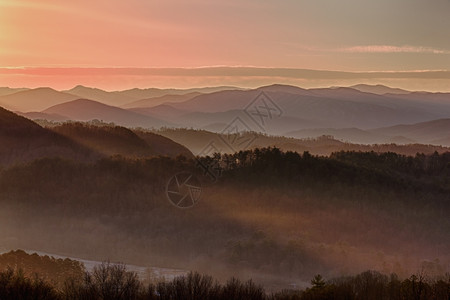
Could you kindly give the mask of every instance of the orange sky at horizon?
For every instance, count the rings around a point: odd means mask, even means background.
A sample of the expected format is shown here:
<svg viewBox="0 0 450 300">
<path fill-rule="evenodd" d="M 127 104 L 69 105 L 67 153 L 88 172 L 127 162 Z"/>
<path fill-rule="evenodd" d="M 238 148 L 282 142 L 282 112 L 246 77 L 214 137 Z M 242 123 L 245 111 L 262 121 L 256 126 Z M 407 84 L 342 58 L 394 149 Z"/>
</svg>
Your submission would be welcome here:
<svg viewBox="0 0 450 300">
<path fill-rule="evenodd" d="M 349 86 L 361 83 L 370 84 L 380 84 L 415 91 L 450 92 L 450 71 L 408 72 L 336 72 L 294 69 L 253 68 L 237 67 L 212 67 L 210 68 L 173 68 L 169 69 L 163 68 L 159 69 L 137 68 L 0 68 L 0 81 L 2 85 L 17 88 L 25 87 L 29 88 L 44 87 L 49 87 L 59 90 L 67 90 L 79 85 L 98 88 L 110 91 L 138 88 L 147 88 L 151 87 L 164 88 L 183 88 L 221 86 L 232 86 L 246 88 L 254 88 L 275 83 L 294 85 L 305 88 L 312 88 L 338 86 Z"/>
<path fill-rule="evenodd" d="M 348 72 L 387 71 L 401 72 L 416 70 L 450 70 L 450 20 L 447 16 L 450 9 L 450 0 L 435 0 L 425 3 L 419 0 L 376 1 L 344 0 L 339 3 L 332 0 L 315 1 L 299 0 L 274 1 L 242 0 L 219 1 L 213 0 L 169 0 L 165 1 L 145 0 L 104 0 L 92 1 L 42 0 L 38 2 L 29 0 L 0 0 L 0 68 L 36 67 L 41 68 L 55 67 L 65 71 L 71 68 L 192 68 L 206 66 L 245 66 L 343 71 Z M 112 89 L 120 89 L 135 86 L 184 87 L 190 85 L 234 85 L 250 87 L 276 82 L 310 86 L 345 85 L 356 80 L 293 78 L 271 75 L 264 78 L 230 75 L 183 78 L 182 72 L 177 76 L 101 76 L 69 74 L 62 75 L 52 70 L 52 74 L 0 74 L 0 86 L 23 86 L 32 87 L 42 85 L 63 88 L 80 84 Z M 449 91 L 450 85 L 447 77 L 434 82 L 426 78 L 413 80 L 380 78 L 368 80 L 361 77 L 360 82 L 389 84 L 411 89 Z"/>
</svg>

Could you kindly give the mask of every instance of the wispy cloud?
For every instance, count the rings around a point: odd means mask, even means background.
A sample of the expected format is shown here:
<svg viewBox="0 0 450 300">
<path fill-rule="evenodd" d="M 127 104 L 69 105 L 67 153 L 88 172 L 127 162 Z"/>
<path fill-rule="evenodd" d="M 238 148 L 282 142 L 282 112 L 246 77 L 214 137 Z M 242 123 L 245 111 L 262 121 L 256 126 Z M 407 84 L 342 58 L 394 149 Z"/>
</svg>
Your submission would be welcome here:
<svg viewBox="0 0 450 300">
<path fill-rule="evenodd" d="M 355 72 L 304 69 L 288 68 L 246 67 L 242 66 L 229 67 L 222 66 L 213 66 L 209 67 L 181 68 L 140 68 L 102 67 L 98 68 L 82 67 L 22 67 L 10 68 L 0 67 L 0 75 L 52 76 L 135 76 L 150 77 L 154 76 L 165 77 L 180 77 L 184 78 L 193 77 L 215 77 L 219 78 L 232 77 L 255 77 L 278 78 L 317 79 L 336 79 L 387 78 L 411 78 L 434 79 L 450 79 L 450 70 L 424 70 L 402 71 L 377 71 Z"/>
<path fill-rule="evenodd" d="M 439 49 L 430 47 L 414 46 L 406 46 L 408 45 L 403 46 L 381 45 L 367 45 L 365 46 L 355 46 L 344 48 L 339 49 L 340 52 L 357 53 L 408 53 L 443 54 L 450 54 L 450 50 Z"/>
</svg>

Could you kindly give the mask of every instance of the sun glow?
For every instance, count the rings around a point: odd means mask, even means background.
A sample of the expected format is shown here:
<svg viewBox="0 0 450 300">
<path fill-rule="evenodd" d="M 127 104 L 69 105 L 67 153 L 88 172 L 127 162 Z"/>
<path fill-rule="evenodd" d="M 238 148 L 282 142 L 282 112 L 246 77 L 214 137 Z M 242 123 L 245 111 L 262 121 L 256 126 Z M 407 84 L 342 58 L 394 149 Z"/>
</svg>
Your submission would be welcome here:
<svg viewBox="0 0 450 300">
<path fill-rule="evenodd" d="M 398 19 L 385 15 L 386 9 L 396 9 L 388 2 L 371 7 L 349 6 L 365 22 L 358 25 L 358 20 L 351 20 L 352 27 L 348 28 L 348 11 L 330 4 L 334 11 L 317 3 L 296 1 L 279 3 L 275 1 L 260 3 L 232 0 L 225 3 L 199 0 L 190 1 L 174 0 L 164 2 L 132 0 L 128 1 L 114 0 L 104 1 L 0 0 L 0 67 L 45 67 L 184 68 L 193 68 L 201 66 L 246 66 L 360 72 L 373 71 L 450 70 L 450 43 L 447 38 L 450 24 L 444 13 L 448 5 L 443 3 L 440 7 L 428 7 L 433 18 L 423 23 L 432 28 L 440 24 L 441 29 L 425 40 L 411 33 L 417 23 L 402 11 L 398 11 L 399 17 L 412 28 L 409 32 L 403 32 L 397 27 Z M 376 17 L 382 15 L 389 29 L 389 34 L 384 33 Z M 17 79 L 16 74 L 8 78 L 0 77 L 0 86 L 9 84 Z M 47 82 L 42 78 L 36 78 L 35 82 L 28 77 L 26 83 L 34 86 Z M 266 82 L 245 82 L 237 85 L 257 86 Z M 76 79 L 82 81 L 70 84 L 93 82 L 95 86 L 99 81 Z M 376 37 L 384 37 L 377 40 L 367 39 L 368 33 Z M 310 16 L 319 15 L 323 21 L 319 22 Z M 224 80 L 210 77 L 204 84 L 208 84 L 208 80 Z M 387 8 L 378 12 L 378 6 Z"/>
</svg>

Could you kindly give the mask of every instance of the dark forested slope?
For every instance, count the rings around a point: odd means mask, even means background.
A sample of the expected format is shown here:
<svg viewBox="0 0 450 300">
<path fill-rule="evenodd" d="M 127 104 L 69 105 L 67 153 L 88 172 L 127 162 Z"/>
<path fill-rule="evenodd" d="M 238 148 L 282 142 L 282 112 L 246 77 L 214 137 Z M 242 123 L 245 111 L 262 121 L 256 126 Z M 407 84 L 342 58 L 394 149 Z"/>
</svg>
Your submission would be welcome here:
<svg viewBox="0 0 450 300">
<path fill-rule="evenodd" d="M 219 172 L 214 183 L 205 175 L 195 159 L 156 157 L 146 159 L 106 158 L 90 164 L 51 159 L 42 160 L 8 169 L 0 173 L 0 199 L 2 206 L 2 240 L 5 245 L 24 248 L 32 246 L 43 250 L 100 259 L 109 258 L 137 264 L 191 268 L 206 271 L 223 278 L 231 275 L 254 277 L 257 281 L 286 283 L 309 278 L 315 273 L 332 274 L 352 273 L 369 269 L 406 274 L 416 271 L 425 260 L 442 269 L 450 260 L 449 220 L 450 204 L 450 158 L 449 153 L 409 157 L 391 153 L 379 154 L 375 153 L 339 152 L 327 158 L 281 151 L 274 147 L 200 159 L 201 164 Z M 165 192 L 168 180 L 179 171 L 192 172 L 203 183 L 202 200 L 190 210 L 181 210 L 168 203 Z"/>
<path fill-rule="evenodd" d="M 176 157 L 177 155 L 192 156 L 191 152 L 183 146 L 165 137 L 150 133 L 146 133 L 138 131 L 134 132 L 126 128 L 112 125 L 104 126 L 97 126 L 79 123 L 67 123 L 51 128 L 44 128 L 32 121 L 0 107 L 0 166 L 9 166 L 19 163 L 24 163 L 43 158 L 61 158 L 85 162 L 92 161 L 112 155 L 120 155 L 128 157 L 134 157 L 169 156 Z"/>
<path fill-rule="evenodd" d="M 63 157 L 80 160 L 88 160 L 99 156 L 90 150 L 77 144 L 69 139 L 47 129 L 43 128 L 32 121 L 17 115 L 0 107 L 0 165 L 10 165 L 15 163 L 31 161 L 38 158 L 51 157 Z"/>
<path fill-rule="evenodd" d="M 178 155 L 192 156 L 192 153 L 183 146 L 165 137 L 152 133 L 145 133 L 137 130 L 133 131 L 127 128 L 111 125 L 98 126 L 80 123 L 63 123 L 65 124 L 51 128 L 51 130 L 58 133 L 100 153 L 107 155 L 121 155 L 127 157 L 146 157 L 163 155 L 175 157 Z"/>
</svg>

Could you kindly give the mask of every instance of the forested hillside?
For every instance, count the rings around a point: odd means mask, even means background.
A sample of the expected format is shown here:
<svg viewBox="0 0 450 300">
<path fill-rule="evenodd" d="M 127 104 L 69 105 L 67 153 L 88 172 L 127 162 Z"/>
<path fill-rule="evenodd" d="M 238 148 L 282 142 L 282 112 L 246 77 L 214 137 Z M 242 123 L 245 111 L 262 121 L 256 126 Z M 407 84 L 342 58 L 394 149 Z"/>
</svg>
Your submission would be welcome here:
<svg viewBox="0 0 450 300">
<path fill-rule="evenodd" d="M 393 272 L 405 277 L 421 268 L 434 275 L 445 273 L 449 260 L 449 251 L 450 159 L 449 153 L 409 157 L 391 153 L 338 152 L 327 158 L 281 151 L 275 148 L 265 148 L 228 155 L 217 155 L 196 160 L 183 158 L 156 157 L 147 159 L 107 158 L 90 163 L 57 159 L 44 159 L 3 170 L 0 174 L 0 187 L 2 242 L 12 248 L 36 247 L 54 253 L 61 252 L 101 260 L 106 258 L 138 264 L 194 269 L 210 273 L 222 279 L 234 275 L 244 278 L 253 277 L 255 281 L 268 285 L 282 287 L 291 282 L 301 283 L 317 273 L 333 276 L 373 269 L 388 273 Z M 202 199 L 191 210 L 181 210 L 171 205 L 164 194 L 168 180 L 179 171 L 192 172 L 203 184 Z M 199 167 L 199 163 L 218 171 L 215 182 Z"/>
<path fill-rule="evenodd" d="M 164 155 L 175 157 L 178 155 L 183 155 L 188 157 L 192 156 L 189 150 L 167 138 L 153 133 L 148 133 L 137 130 L 133 131 L 127 128 L 113 125 L 108 125 L 104 124 L 100 126 L 87 123 L 77 123 L 64 123 L 58 126 L 52 127 L 51 130 L 93 150 L 106 156 L 120 155 L 132 158 L 140 158 Z"/>
<path fill-rule="evenodd" d="M 41 256 L 35 253 L 29 254 L 21 250 L 18 250 L 0 254 L 0 272 L 7 271 L 14 271 L 20 273 L 25 277 L 32 278 L 37 276 L 41 279 L 52 284 L 58 289 L 63 288 L 66 281 L 76 278 L 81 278 L 85 271 L 83 264 L 75 260 L 67 259 L 57 259 L 47 256 Z"/>
<path fill-rule="evenodd" d="M 98 158 L 97 154 L 71 140 L 57 134 L 47 129 L 43 128 L 32 121 L 17 115 L 0 107 L 0 166 L 31 161 L 35 159 L 47 157 L 64 157 L 77 160 L 86 161 Z"/>
<path fill-rule="evenodd" d="M 15 164 L 31 162 L 36 159 L 51 158 L 59 158 L 84 162 L 91 162 L 103 158 L 115 155 L 120 155 L 132 158 L 139 158 L 159 156 L 169 156 L 174 157 L 181 155 L 192 157 L 191 152 L 183 146 L 167 138 L 156 134 L 137 131 L 134 132 L 126 128 L 116 126 L 112 124 L 76 123 L 70 122 L 48 128 L 44 128 L 32 121 L 4 109 L 0 107 L 0 168 L 3 166 L 7 167 Z"/>
</svg>

